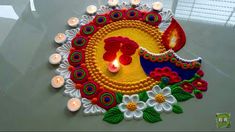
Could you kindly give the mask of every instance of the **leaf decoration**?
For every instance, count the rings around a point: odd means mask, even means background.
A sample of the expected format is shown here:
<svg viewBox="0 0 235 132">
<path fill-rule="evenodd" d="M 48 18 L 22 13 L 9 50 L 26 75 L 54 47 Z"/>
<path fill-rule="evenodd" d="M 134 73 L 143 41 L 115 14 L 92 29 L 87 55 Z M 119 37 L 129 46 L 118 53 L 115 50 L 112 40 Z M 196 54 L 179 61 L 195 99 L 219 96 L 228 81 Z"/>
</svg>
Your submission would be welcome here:
<svg viewBox="0 0 235 132">
<path fill-rule="evenodd" d="M 142 92 L 138 94 L 139 96 L 140 101 L 142 101 L 146 102 L 148 100 L 148 96 L 146 91 Z"/>
<path fill-rule="evenodd" d="M 116 93 L 116 102 L 119 104 L 122 102 L 123 94 L 119 93 Z"/>
<path fill-rule="evenodd" d="M 179 102 L 185 101 L 190 99 L 194 97 L 195 96 L 193 96 L 189 93 L 184 91 L 179 87 L 176 88 L 172 90 L 172 94 L 177 100 Z"/>
<path fill-rule="evenodd" d="M 121 122 L 124 118 L 124 116 L 122 112 L 120 111 L 118 107 L 113 107 L 115 108 L 112 108 L 105 113 L 104 116 L 103 120 L 109 123 L 113 124 L 117 124 Z"/>
<path fill-rule="evenodd" d="M 183 113 L 183 109 L 178 105 L 173 105 L 173 110 L 172 111 L 177 114 L 179 114 Z"/>
<path fill-rule="evenodd" d="M 147 108 L 142 112 L 144 112 L 143 116 L 144 120 L 150 123 L 154 123 L 157 122 L 162 121 L 162 120 L 159 113 L 155 111 L 153 107 L 149 107 Z"/>
</svg>

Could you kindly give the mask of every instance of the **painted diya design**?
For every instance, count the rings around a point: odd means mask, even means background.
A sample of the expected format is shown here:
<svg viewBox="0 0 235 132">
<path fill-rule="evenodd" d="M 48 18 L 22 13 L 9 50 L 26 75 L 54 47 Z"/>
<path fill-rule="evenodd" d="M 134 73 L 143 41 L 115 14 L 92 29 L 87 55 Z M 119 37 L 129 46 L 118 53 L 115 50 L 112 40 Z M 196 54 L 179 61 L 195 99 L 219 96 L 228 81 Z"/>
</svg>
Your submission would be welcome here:
<svg viewBox="0 0 235 132">
<path fill-rule="evenodd" d="M 103 120 L 110 123 L 115 124 L 120 122 L 124 119 L 128 120 L 137 119 L 143 119 L 148 122 L 152 123 L 157 122 L 162 120 L 160 116 L 162 112 L 170 112 L 178 114 L 184 112 L 179 103 L 195 97 L 200 100 L 203 96 L 203 92 L 207 91 L 207 82 L 201 78 L 205 75 L 201 69 L 201 58 L 190 60 L 183 59 L 175 53 L 184 47 L 186 41 L 186 37 L 182 28 L 173 16 L 171 11 L 153 8 L 141 4 L 135 5 L 123 3 L 121 4 L 102 6 L 97 10 L 94 6 L 87 8 L 89 14 L 84 15 L 80 18 L 76 28 L 65 31 L 66 40 L 61 42 L 61 46 L 55 51 L 62 56 L 62 60 L 56 72 L 65 79 L 65 88 L 64 93 L 70 97 L 80 100 L 82 102 L 73 102 L 67 107 L 77 110 L 81 107 L 83 107 L 82 111 L 86 114 L 92 115 L 103 114 Z M 58 80 L 53 83 L 60 83 Z"/>
</svg>

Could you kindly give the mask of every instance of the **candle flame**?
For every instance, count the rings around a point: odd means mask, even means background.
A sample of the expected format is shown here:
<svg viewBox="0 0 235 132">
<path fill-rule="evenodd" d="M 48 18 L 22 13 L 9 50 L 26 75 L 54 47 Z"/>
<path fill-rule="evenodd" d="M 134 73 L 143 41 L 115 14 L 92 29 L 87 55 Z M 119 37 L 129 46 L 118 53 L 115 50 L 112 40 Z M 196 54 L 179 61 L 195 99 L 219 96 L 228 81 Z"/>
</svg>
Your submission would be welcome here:
<svg viewBox="0 0 235 132">
<path fill-rule="evenodd" d="M 115 67 L 119 67 L 120 66 L 118 60 L 116 58 L 113 62 L 113 66 Z"/>
<path fill-rule="evenodd" d="M 54 55 L 54 59 L 57 59 L 58 56 L 56 55 Z"/>
<path fill-rule="evenodd" d="M 74 100 L 72 103 L 73 106 L 77 106 L 77 104 Z"/>
<path fill-rule="evenodd" d="M 176 46 L 177 36 L 175 31 L 173 32 L 172 33 L 170 40 L 170 45 L 169 43 L 170 48 L 174 48 Z"/>
<path fill-rule="evenodd" d="M 58 84 L 60 82 L 60 78 L 57 78 L 56 81 Z"/>
</svg>

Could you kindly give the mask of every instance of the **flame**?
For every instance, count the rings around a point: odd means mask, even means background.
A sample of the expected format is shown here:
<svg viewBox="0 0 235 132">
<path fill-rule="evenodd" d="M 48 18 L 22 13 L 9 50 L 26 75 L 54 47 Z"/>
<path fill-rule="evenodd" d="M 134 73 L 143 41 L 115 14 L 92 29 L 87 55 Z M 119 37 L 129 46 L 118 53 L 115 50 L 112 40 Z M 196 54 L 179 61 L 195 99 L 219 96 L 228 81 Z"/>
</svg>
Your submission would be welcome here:
<svg viewBox="0 0 235 132">
<path fill-rule="evenodd" d="M 60 78 L 57 78 L 56 81 L 58 84 L 60 82 Z"/>
<path fill-rule="evenodd" d="M 113 64 L 114 67 L 119 67 L 120 65 L 117 59 L 115 59 L 112 64 Z"/>
<path fill-rule="evenodd" d="M 174 48 L 175 47 L 177 43 L 176 44 L 177 38 L 177 32 L 174 30 L 171 35 L 170 38 L 170 42 L 169 46 L 170 48 Z"/>
<path fill-rule="evenodd" d="M 73 106 L 77 106 L 77 102 L 73 101 L 72 104 Z"/>
</svg>

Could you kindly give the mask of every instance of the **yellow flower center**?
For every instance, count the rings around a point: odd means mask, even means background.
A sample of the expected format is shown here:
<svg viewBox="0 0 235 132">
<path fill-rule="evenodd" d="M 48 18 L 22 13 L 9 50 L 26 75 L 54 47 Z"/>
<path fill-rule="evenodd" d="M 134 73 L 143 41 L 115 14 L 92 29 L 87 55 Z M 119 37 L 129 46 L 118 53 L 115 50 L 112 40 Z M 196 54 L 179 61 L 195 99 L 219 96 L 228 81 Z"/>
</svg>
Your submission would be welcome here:
<svg viewBox="0 0 235 132">
<path fill-rule="evenodd" d="M 126 106 L 128 110 L 133 111 L 135 111 L 137 108 L 137 104 L 134 102 L 129 102 Z"/>
<path fill-rule="evenodd" d="M 163 94 L 156 94 L 155 98 L 156 102 L 161 103 L 165 102 L 165 98 Z"/>
<path fill-rule="evenodd" d="M 197 83 L 198 86 L 202 86 L 202 83 L 201 82 L 197 82 Z"/>
</svg>

